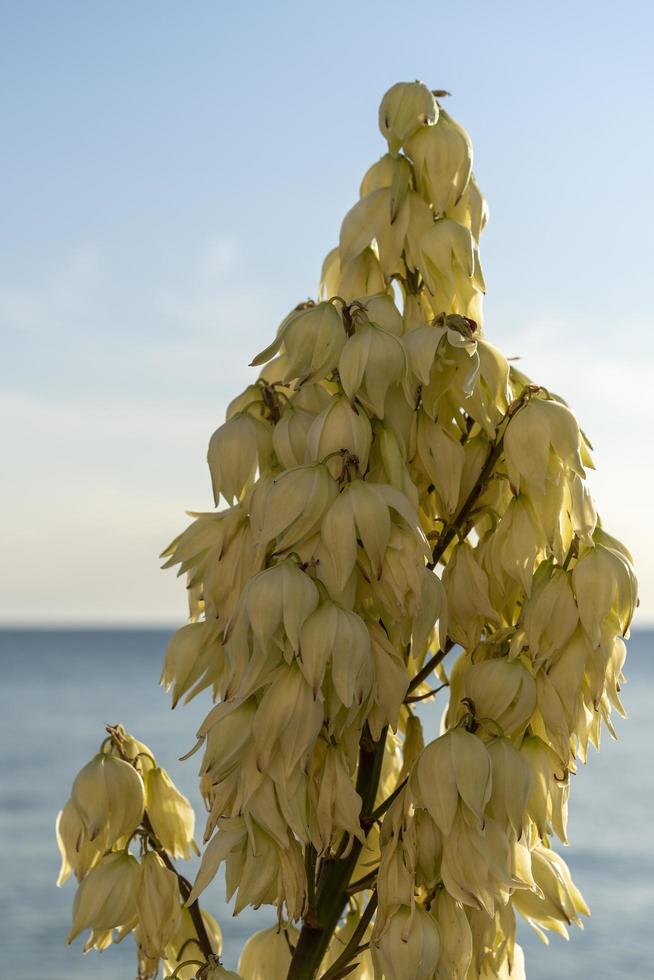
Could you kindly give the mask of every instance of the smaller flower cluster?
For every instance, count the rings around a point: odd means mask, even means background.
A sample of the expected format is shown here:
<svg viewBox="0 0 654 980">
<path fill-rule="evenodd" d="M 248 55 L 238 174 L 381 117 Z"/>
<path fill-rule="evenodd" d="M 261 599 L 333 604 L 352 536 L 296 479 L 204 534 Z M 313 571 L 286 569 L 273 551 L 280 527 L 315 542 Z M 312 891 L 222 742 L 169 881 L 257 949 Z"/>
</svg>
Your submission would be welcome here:
<svg viewBox="0 0 654 980">
<path fill-rule="evenodd" d="M 101 950 L 133 933 L 137 944 L 138 980 L 156 978 L 161 962 L 167 974 L 186 980 L 195 976 L 196 966 L 189 962 L 200 946 L 196 924 L 187 901 L 190 888 L 173 867 L 172 859 L 186 859 L 199 852 L 193 838 L 195 817 L 189 802 L 158 764 L 150 749 L 119 726 L 110 726 L 98 753 L 80 771 L 74 781 L 71 796 L 57 818 L 57 838 L 62 860 L 58 886 L 74 875 L 79 883 L 73 905 L 73 923 L 66 942 L 70 943 L 85 930 L 90 930 L 83 950 Z M 203 938 L 218 957 L 223 940 L 218 925 L 208 913 L 202 912 Z"/>
</svg>

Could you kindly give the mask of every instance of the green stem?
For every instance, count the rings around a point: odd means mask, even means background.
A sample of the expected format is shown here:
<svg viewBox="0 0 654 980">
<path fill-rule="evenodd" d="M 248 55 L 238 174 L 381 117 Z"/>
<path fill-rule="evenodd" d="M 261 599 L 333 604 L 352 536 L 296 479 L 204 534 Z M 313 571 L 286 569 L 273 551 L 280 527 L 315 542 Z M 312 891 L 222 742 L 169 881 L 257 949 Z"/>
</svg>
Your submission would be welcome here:
<svg viewBox="0 0 654 980">
<path fill-rule="evenodd" d="M 374 914 L 378 903 L 378 897 L 375 889 L 351 937 L 344 950 L 320 980 L 335 980 L 339 977 L 345 976 L 352 970 L 344 971 L 344 969 L 355 956 L 359 950 L 359 945 Z"/>
<path fill-rule="evenodd" d="M 286 980 L 314 980 L 328 946 L 348 899 L 348 886 L 362 849 L 362 842 L 356 838 L 347 857 L 327 857 L 323 860 L 315 898 L 315 906 L 310 917 L 305 918 Z M 361 814 L 370 814 L 373 808 L 380 777 L 388 728 L 383 729 L 378 741 L 374 741 L 366 724 L 360 740 L 359 759 L 356 788 L 362 802 Z M 361 816 L 362 830 L 367 834 L 372 825 L 370 817 Z"/>
</svg>

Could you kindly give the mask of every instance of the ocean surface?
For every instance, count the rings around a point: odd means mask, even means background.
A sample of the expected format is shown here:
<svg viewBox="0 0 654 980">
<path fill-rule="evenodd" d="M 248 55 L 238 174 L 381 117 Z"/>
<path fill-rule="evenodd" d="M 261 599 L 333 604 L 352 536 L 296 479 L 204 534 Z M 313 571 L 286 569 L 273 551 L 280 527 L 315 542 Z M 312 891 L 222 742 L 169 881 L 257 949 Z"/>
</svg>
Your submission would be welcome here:
<svg viewBox="0 0 654 980">
<path fill-rule="evenodd" d="M 96 751 L 104 736 L 104 724 L 122 722 L 128 730 L 149 745 L 183 791 L 190 797 L 202 822 L 202 808 L 196 788 L 197 755 L 183 764 L 176 760 L 194 744 L 194 733 L 208 708 L 207 695 L 171 712 L 168 697 L 157 685 L 169 631 L 4 631 L 0 632 L 0 978 L 15 980 L 129 980 L 136 975 L 132 937 L 102 953 L 82 954 L 82 936 L 70 947 L 65 946 L 75 885 L 70 879 L 60 890 L 54 886 L 60 864 L 54 834 L 55 815 L 67 799 L 74 776 Z M 604 735 L 602 749 L 572 781 L 569 829 L 570 846 L 561 850 L 593 913 L 583 932 L 573 927 L 569 943 L 553 935 L 547 948 L 527 926 L 519 930 L 526 953 L 529 980 L 643 980 L 654 975 L 654 632 L 635 632 L 630 642 L 624 701 L 630 720 L 617 719 L 618 743 Z M 234 919 L 224 901 L 222 881 L 216 880 L 203 896 L 203 904 L 218 918 L 224 933 L 224 963 L 234 970 L 242 944 L 249 933 L 272 922 L 271 910 L 249 911 Z M 432 705 L 433 738 L 443 705 Z"/>
</svg>

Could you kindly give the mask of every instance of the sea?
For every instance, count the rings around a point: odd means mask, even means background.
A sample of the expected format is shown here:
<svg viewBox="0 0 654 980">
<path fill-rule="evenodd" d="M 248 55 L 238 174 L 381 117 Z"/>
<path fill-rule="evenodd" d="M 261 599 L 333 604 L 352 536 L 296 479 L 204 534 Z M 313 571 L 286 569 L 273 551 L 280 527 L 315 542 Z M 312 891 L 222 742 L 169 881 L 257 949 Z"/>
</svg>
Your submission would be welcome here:
<svg viewBox="0 0 654 980">
<path fill-rule="evenodd" d="M 203 818 L 197 786 L 198 756 L 178 761 L 194 744 L 194 734 L 210 705 L 206 694 L 172 712 L 169 698 L 157 684 L 170 631 L 76 630 L 45 631 L 0 630 L 0 980 L 129 980 L 136 975 L 133 938 L 102 952 L 82 953 L 83 937 L 66 947 L 75 885 L 70 879 L 61 889 L 55 886 L 59 864 L 54 828 L 57 813 L 67 799 L 75 774 L 99 748 L 106 723 L 119 723 L 152 748 L 158 760 L 195 805 L 199 823 Z M 572 780 L 568 847 L 560 848 L 592 912 L 582 931 L 572 926 L 568 942 L 553 934 L 547 947 L 525 923 L 520 928 L 520 940 L 525 950 L 529 980 L 646 980 L 654 975 L 654 632 L 635 631 L 629 641 L 624 700 L 629 720 L 617 719 L 618 742 L 604 734 L 600 754 L 594 753 Z M 224 899 L 224 883 L 219 877 L 203 895 L 202 904 L 216 916 L 223 930 L 225 966 L 235 970 L 243 942 L 250 933 L 275 921 L 270 909 L 248 910 L 235 919 Z M 443 704 L 425 706 L 431 737 L 436 735 Z M 196 867 L 191 863 L 184 868 L 190 878 Z"/>
</svg>

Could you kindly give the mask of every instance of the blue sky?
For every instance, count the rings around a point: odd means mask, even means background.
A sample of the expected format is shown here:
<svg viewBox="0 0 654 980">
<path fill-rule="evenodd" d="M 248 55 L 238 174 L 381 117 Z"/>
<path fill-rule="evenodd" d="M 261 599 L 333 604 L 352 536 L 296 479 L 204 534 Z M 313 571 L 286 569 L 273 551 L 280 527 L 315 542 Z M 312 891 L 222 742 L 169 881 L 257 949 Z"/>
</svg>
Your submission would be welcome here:
<svg viewBox="0 0 654 980">
<path fill-rule="evenodd" d="M 652 136 L 654 13 L 646 3 L 432 3 L 228 4 L 220 2 L 35 2 L 0 2 L 0 98 L 3 120 L 0 292 L 4 516 L 0 619 L 5 622 L 173 623 L 184 616 L 182 584 L 158 570 L 157 554 L 185 523 L 184 510 L 210 507 L 210 488 L 204 460 L 208 437 L 221 421 L 226 403 L 249 380 L 247 362 L 272 336 L 280 319 L 297 301 L 315 293 L 322 257 L 335 243 L 343 214 L 355 201 L 360 177 L 385 148 L 375 125 L 379 98 L 394 81 L 418 78 L 453 92 L 448 108 L 474 138 L 476 174 L 492 210 L 481 248 L 488 287 L 486 334 L 537 379 L 567 397 L 595 445 L 598 470 L 592 483 L 606 526 L 634 548 L 643 589 L 642 623 L 654 617 L 654 532 L 650 515 L 654 317 L 651 298 Z"/>
</svg>

